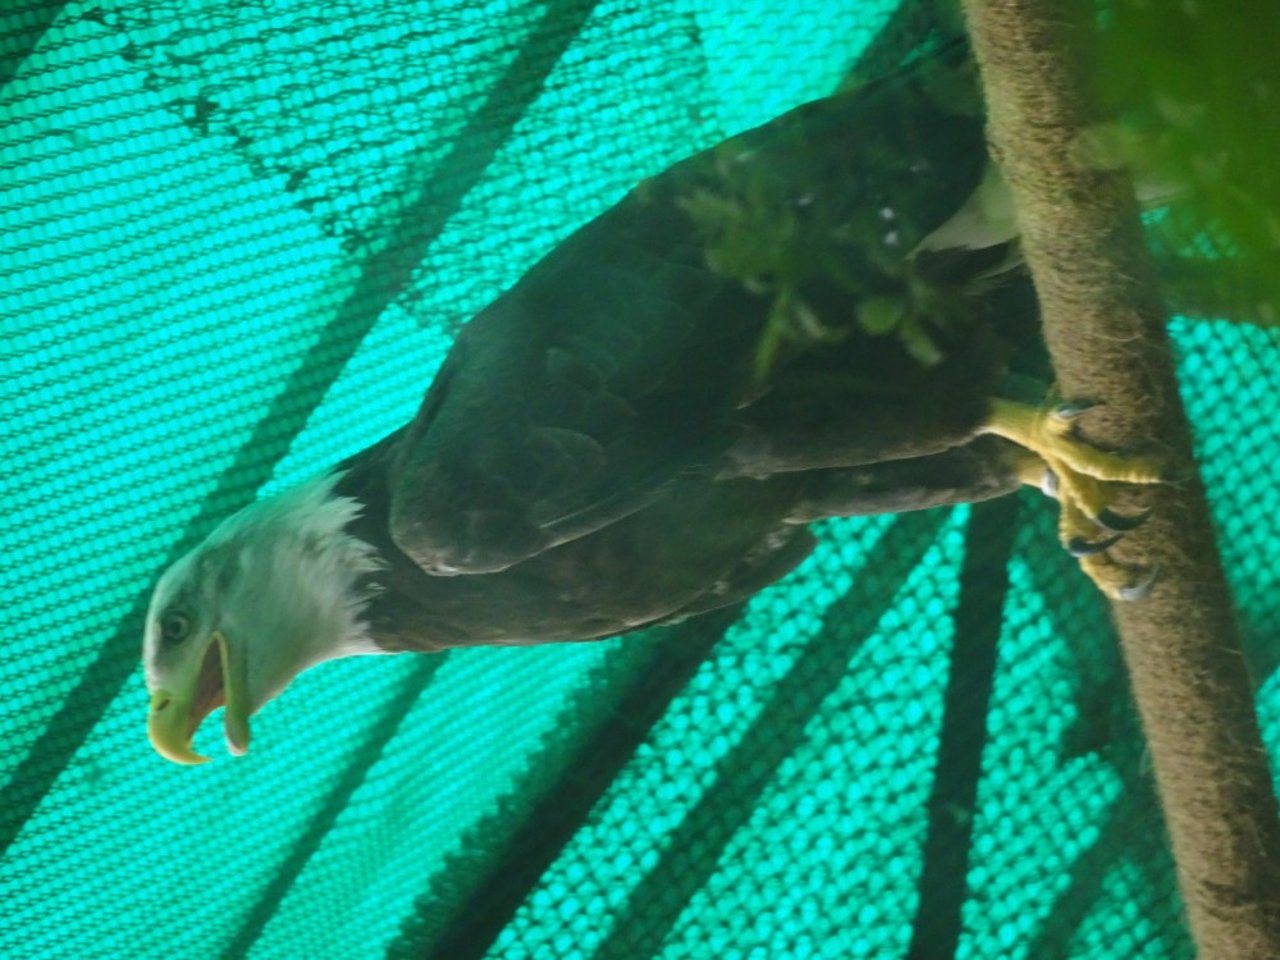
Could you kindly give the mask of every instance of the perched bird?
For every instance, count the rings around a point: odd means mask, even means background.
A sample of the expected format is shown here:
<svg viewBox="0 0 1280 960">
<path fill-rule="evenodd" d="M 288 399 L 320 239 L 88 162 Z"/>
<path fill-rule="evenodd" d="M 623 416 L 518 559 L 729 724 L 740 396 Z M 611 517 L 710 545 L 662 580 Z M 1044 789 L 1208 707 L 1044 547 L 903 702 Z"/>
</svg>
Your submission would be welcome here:
<svg viewBox="0 0 1280 960">
<path fill-rule="evenodd" d="M 226 741 L 234 754 L 249 747 L 249 718 L 303 670 L 320 661 L 357 654 L 586 640 L 685 618 L 742 600 L 792 570 L 815 544 L 805 524 L 816 519 L 982 500 L 1052 477 L 1064 510 L 1063 538 L 1110 593 L 1137 592 L 1142 582 L 1106 564 L 1107 531 L 1134 525 L 1108 508 L 1111 481 L 1151 482 L 1160 476 L 1156 464 L 1099 452 L 1070 436 L 1085 404 L 1024 405 L 1005 392 L 1011 369 L 1043 370 L 1034 296 L 1008 218 L 981 215 L 992 182 L 975 82 L 962 57 L 939 57 L 881 81 L 805 105 L 675 165 L 578 230 L 463 328 L 412 422 L 315 480 L 239 511 L 160 577 L 147 616 L 144 647 L 151 742 L 169 760 L 197 764 L 192 735 L 210 711 L 224 704 Z"/>
</svg>

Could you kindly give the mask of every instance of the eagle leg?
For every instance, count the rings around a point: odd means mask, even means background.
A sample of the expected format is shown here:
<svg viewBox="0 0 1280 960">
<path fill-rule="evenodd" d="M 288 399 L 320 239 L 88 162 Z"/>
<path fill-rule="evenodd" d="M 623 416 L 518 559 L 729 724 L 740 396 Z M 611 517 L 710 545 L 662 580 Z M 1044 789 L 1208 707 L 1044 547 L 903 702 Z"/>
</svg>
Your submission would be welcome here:
<svg viewBox="0 0 1280 960">
<path fill-rule="evenodd" d="M 1074 436 L 1074 421 L 1095 404 L 1085 401 L 1059 403 L 1046 407 L 1037 407 L 998 398 L 992 401 L 990 414 L 978 432 L 1003 437 L 1035 455 L 1035 459 L 1020 461 L 1019 474 L 1023 482 L 1040 487 L 1060 501 L 1059 537 L 1065 548 L 1080 560 L 1082 569 L 1109 597 L 1131 601 L 1146 595 L 1155 579 L 1155 571 L 1131 568 L 1110 557 L 1107 550 L 1146 519 L 1147 513 L 1126 515 L 1111 509 L 1117 484 L 1149 484 L 1165 481 L 1165 465 L 1154 458 L 1124 455 L 1100 450 Z"/>
</svg>

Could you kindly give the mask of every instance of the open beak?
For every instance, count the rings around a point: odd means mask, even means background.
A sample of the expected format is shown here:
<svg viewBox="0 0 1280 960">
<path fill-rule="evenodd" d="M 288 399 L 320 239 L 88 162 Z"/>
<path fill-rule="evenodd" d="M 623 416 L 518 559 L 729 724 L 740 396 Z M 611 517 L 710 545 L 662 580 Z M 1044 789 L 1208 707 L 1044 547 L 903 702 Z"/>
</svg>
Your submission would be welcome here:
<svg viewBox="0 0 1280 960">
<path fill-rule="evenodd" d="M 205 718 L 219 706 L 225 706 L 224 731 L 229 751 L 239 756 L 247 752 L 250 739 L 248 716 L 246 665 L 242 656 L 235 656 L 225 634 L 215 630 L 206 645 L 203 655 L 185 677 L 180 678 L 171 689 L 156 689 L 151 696 L 148 723 L 148 734 L 154 748 L 162 756 L 176 763 L 191 765 L 205 763 L 210 759 L 193 751 L 192 744 L 193 736 Z"/>
</svg>

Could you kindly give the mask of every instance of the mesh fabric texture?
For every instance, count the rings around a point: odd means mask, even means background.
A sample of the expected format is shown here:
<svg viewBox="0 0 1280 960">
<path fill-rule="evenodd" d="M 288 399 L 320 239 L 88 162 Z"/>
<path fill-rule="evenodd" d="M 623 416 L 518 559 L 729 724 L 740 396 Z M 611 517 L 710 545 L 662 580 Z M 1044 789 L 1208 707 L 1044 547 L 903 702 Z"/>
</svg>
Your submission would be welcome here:
<svg viewBox="0 0 1280 960">
<path fill-rule="evenodd" d="M 147 745 L 138 647 L 153 577 L 235 508 L 351 454 L 408 420 L 457 328 L 567 233 L 677 158 L 833 89 L 852 66 L 903 57 L 921 11 L 884 2 L 592 2 L 218 3 L 7 4 L 0 22 L 0 563 L 4 585 L 0 771 L 0 955 L 7 957 L 394 958 L 1189 957 L 1170 860 L 1105 607 L 1055 541 L 1053 505 L 1032 493 L 977 507 L 820 524 L 820 549 L 791 577 L 724 615 L 603 643 L 342 661 L 308 673 L 255 721 L 255 750 L 193 771 L 164 764 Z M 1173 325 L 1184 389 L 1249 650 L 1263 681 L 1258 704 L 1270 748 L 1280 747 L 1280 572 L 1278 332 L 1180 318 Z M 195 748 L 221 754 L 217 723 L 208 723 Z"/>
</svg>

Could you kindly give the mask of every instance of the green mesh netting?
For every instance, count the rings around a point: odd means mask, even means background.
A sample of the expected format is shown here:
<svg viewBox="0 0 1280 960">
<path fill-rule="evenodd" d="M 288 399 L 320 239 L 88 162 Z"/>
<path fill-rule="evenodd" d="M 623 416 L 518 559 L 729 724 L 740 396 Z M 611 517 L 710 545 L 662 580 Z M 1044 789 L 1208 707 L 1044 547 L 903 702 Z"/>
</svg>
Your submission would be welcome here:
<svg viewBox="0 0 1280 960">
<path fill-rule="evenodd" d="M 820 549 L 797 573 L 731 613 L 605 643 L 338 662 L 307 674 L 256 721 L 254 752 L 192 770 L 161 762 L 144 738 L 146 698 L 138 662 L 143 611 L 153 576 L 234 508 L 361 448 L 409 418 L 456 328 L 568 232 L 670 161 L 833 88 L 852 66 L 875 72 L 908 52 L 921 17 L 893 2 L 583 2 L 107 2 L 6 4 L 0 23 L 0 564 L 3 570 L 0 952 L 3 957 L 392 958 L 1189 957 L 1170 860 L 1104 606 L 1055 542 L 1053 505 L 1031 494 L 969 509 L 824 524 Z M 1277 331 L 1179 319 L 1172 327 L 1227 565 L 1262 688 L 1259 711 L 1270 746 L 1280 749 L 1280 620 Z M 211 723 L 195 746 L 222 754 Z"/>
</svg>

